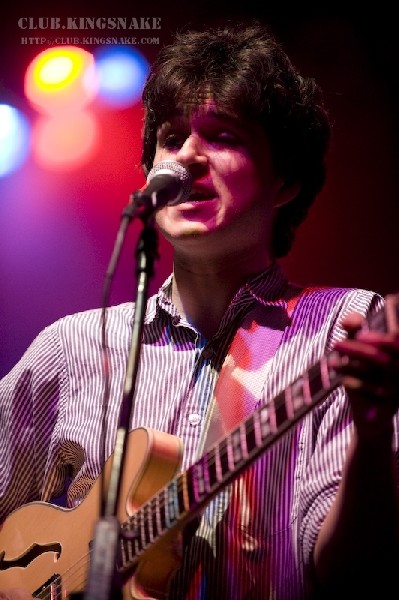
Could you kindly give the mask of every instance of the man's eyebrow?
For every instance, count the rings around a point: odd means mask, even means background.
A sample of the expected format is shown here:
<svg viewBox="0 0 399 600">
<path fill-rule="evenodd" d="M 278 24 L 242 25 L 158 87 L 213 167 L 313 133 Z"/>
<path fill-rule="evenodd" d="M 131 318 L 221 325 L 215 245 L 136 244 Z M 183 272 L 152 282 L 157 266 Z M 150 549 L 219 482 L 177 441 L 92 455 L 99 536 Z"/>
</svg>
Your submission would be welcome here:
<svg viewBox="0 0 399 600">
<path fill-rule="evenodd" d="M 246 131 L 246 126 L 238 116 L 227 113 L 217 109 L 203 107 L 205 108 L 202 110 L 196 111 L 192 118 L 193 123 L 209 120 L 212 123 L 226 125 L 230 126 L 235 129 L 237 133 Z M 190 114 L 183 109 L 179 109 L 169 115 L 157 128 L 157 135 L 158 137 L 169 130 L 174 127 L 190 127 Z"/>
</svg>

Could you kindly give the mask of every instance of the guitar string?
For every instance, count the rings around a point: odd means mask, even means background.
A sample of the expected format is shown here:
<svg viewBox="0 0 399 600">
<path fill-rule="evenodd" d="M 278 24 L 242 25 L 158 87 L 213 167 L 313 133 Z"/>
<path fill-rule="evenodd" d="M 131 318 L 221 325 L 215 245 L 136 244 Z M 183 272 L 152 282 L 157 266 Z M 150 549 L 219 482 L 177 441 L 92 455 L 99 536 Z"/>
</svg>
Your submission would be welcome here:
<svg viewBox="0 0 399 600">
<path fill-rule="evenodd" d="M 307 383 L 307 389 L 301 384 L 301 392 L 303 392 L 303 397 L 308 394 L 312 403 L 312 399 L 311 384 L 317 381 L 320 387 L 317 391 L 324 392 L 319 400 L 323 399 L 325 395 L 338 385 L 340 380 L 335 371 L 328 362 L 328 357 L 334 356 L 334 352 L 330 352 L 308 370 L 295 380 L 284 390 L 273 399 L 274 415 L 286 402 L 288 389 L 293 393 L 294 387 L 299 383 Z M 225 476 L 218 467 L 217 463 L 225 462 L 226 457 L 228 463 L 229 442 L 234 434 L 240 433 L 241 425 L 236 428 L 221 442 L 212 447 L 205 457 L 210 460 L 205 461 L 209 476 L 209 467 L 215 468 L 217 479 L 217 483 L 223 483 Z M 127 528 L 131 523 L 135 524 L 133 528 L 137 531 L 138 527 L 142 530 L 144 525 L 141 521 L 141 516 L 147 511 L 151 513 L 150 509 L 150 505 L 157 497 L 161 497 L 158 503 L 159 510 L 166 508 L 170 504 L 164 501 L 163 497 L 168 493 L 171 483 L 175 482 L 178 489 L 182 490 L 184 487 L 184 482 L 185 474 L 181 474 L 161 490 L 152 498 L 145 503 L 140 508 L 126 523 Z M 380 326 L 384 318 L 384 313 L 377 312 L 369 319 L 369 323 L 376 327 Z M 258 411 L 248 417 L 244 422 L 250 425 L 247 431 L 247 435 L 255 432 L 256 426 L 254 428 L 254 416 L 260 412 Z M 328 384 L 324 385 L 322 371 L 321 373 L 322 366 L 326 366 L 326 374 L 328 378 Z M 204 459 L 203 457 L 191 466 L 185 473 L 192 472 L 194 466 Z M 303 407 L 306 402 L 304 401 L 301 406 L 294 409 L 294 415 L 298 414 L 298 410 Z M 152 540 L 151 540 L 140 549 L 141 553 Z M 277 424 L 277 433 L 282 424 Z M 297 390 L 296 399 L 301 397 Z M 178 500 L 174 503 L 179 507 Z M 222 447 L 223 443 L 227 447 Z M 223 476 L 220 478 L 220 472 Z M 187 512 L 187 509 L 182 513 Z"/>
<path fill-rule="evenodd" d="M 69 588 L 70 584 L 73 589 L 80 586 L 84 587 L 85 580 L 81 575 L 92 552 L 87 552 L 62 575 L 56 576 L 58 577 L 43 586 L 40 590 L 38 598 L 41 598 L 48 590 L 53 591 L 57 594 L 61 591 Z M 145 511 L 149 512 L 149 509 L 156 499 L 156 496 L 145 502 L 140 508 L 139 511 L 130 517 L 125 523 L 131 524 L 133 522 L 135 523 L 134 528 L 136 532 L 139 528 L 141 532 L 146 523 L 141 517 Z M 155 503 L 157 513 L 169 506 L 164 495 L 169 487 L 165 487 L 160 491 L 161 499 L 160 503 Z M 127 542 L 130 551 L 135 548 L 130 540 L 121 540 Z M 180 475 L 176 480 L 178 486 L 182 486 L 182 478 Z M 144 551 L 149 542 L 143 544 L 138 554 Z M 208 465 L 216 464 L 216 460 L 211 460 Z M 158 531 L 158 535 L 162 533 Z"/>
<path fill-rule="evenodd" d="M 68 590 L 68 592 L 72 592 L 77 589 L 84 589 L 87 577 L 81 576 L 88 563 L 91 550 L 85 554 L 76 562 L 67 569 L 64 574 L 58 575 L 53 581 L 49 581 L 49 583 L 45 584 L 40 588 L 38 598 L 45 598 L 49 597 L 45 595 L 49 590 L 51 599 L 53 597 L 52 593 L 54 588 L 55 595 L 57 598 L 59 593 Z M 68 589 L 70 585 L 72 589 Z M 68 587 L 65 586 L 68 582 Z"/>
<path fill-rule="evenodd" d="M 55 581 L 62 583 L 57 583 L 55 592 L 57 594 L 60 589 L 62 593 L 62 584 L 63 580 L 66 582 L 73 577 L 82 576 L 75 571 L 86 567 L 91 552 L 88 552 L 69 568 L 63 576 L 60 575 L 48 585 L 44 584 L 41 589 L 39 597 L 49 588 L 54 585 Z M 286 400 L 286 395 L 288 390 L 292 391 L 297 383 L 307 375 L 309 387 L 310 390 L 310 383 L 315 380 L 312 379 L 313 373 L 317 367 L 321 366 L 321 361 L 315 364 L 311 369 L 293 382 L 280 394 L 275 397 L 273 401 L 275 414 L 280 407 Z M 161 502 L 155 503 L 158 514 L 160 509 L 167 506 L 166 501 L 163 507 L 162 500 L 162 492 L 164 495 L 171 485 L 169 483 L 169 486 L 164 488 L 153 497 L 141 506 L 139 510 L 123 524 L 129 526 L 131 521 L 140 521 L 140 517 L 146 510 L 151 513 L 150 509 L 152 504 L 156 501 L 157 497 L 161 495 Z M 206 466 L 210 466 L 215 467 L 217 474 L 216 459 L 213 459 L 211 453 L 215 455 L 215 456 L 224 441 L 226 445 L 225 452 L 219 453 L 219 462 L 221 457 L 228 457 L 228 442 L 231 437 L 240 430 L 242 424 L 237 428 L 236 428 L 220 443 L 215 445 L 201 460 L 208 457 L 210 458 Z M 327 364 L 327 374 L 330 380 L 330 385 L 325 387 L 322 383 L 322 390 L 326 392 L 331 391 L 338 383 L 338 379 L 333 371 Z M 378 311 L 368 320 L 369 324 L 377 327 L 381 326 L 381 320 L 386 330 L 386 324 L 384 320 L 385 315 L 383 311 Z M 255 433 L 256 427 L 253 427 L 255 414 L 256 414 L 260 411 L 256 411 L 243 422 L 252 426 L 246 430 L 247 440 L 249 433 Z M 183 481 L 185 474 L 181 474 L 170 483 L 176 481 L 176 485 L 182 489 Z M 85 580 L 83 580 L 77 584 L 84 588 Z M 188 473 L 200 461 L 198 461 L 187 470 Z M 318 378 L 320 377 L 320 373 L 318 372 L 313 375 Z M 141 531 L 143 528 L 144 523 L 139 523 Z M 144 546 L 138 554 L 139 554 L 145 550 L 145 546 Z M 162 534 L 162 532 L 158 532 L 158 536 Z M 121 538 L 122 546 L 124 540 Z M 178 500 L 176 504 L 179 508 Z M 137 531 L 137 526 L 135 526 L 135 530 Z M 295 412 L 299 412 L 297 408 Z M 238 436 L 241 440 L 241 435 Z"/>
<path fill-rule="evenodd" d="M 173 483 L 178 491 L 184 493 L 187 487 L 184 481 L 196 465 L 203 461 L 204 457 L 195 463 L 184 473 L 179 475 L 142 505 L 139 510 L 124 523 L 124 529 L 137 532 L 135 538 L 139 538 L 139 532 L 145 536 L 141 538 L 141 547 L 133 554 L 136 556 L 143 552 L 153 539 L 160 536 L 165 530 L 171 527 L 166 525 L 167 517 L 162 521 L 159 515 L 155 522 L 155 537 L 153 525 L 146 529 L 147 513 L 154 516 L 153 504 L 157 513 L 162 513 L 171 505 L 168 501 L 170 487 Z M 258 411 L 251 415 L 239 426 L 235 429 L 223 440 L 211 448 L 205 456 L 209 484 L 209 470 L 214 467 L 216 474 L 216 483 L 221 484 L 226 477 L 221 464 L 229 464 L 229 447 L 233 436 L 237 434 L 241 440 L 241 426 L 246 423 L 250 426 L 246 430 L 246 438 L 255 433 L 259 425 L 254 419 Z M 304 379 L 305 373 L 274 398 L 274 414 L 286 403 L 287 391 Z M 321 371 L 321 362 L 316 364 L 308 371 L 307 376 L 309 388 L 314 381 L 320 383 Z M 176 511 L 178 517 L 169 520 L 176 524 L 180 518 L 193 508 L 189 498 L 188 508 L 185 501 L 183 511 L 180 511 L 179 500 L 175 495 L 174 506 L 178 507 Z M 331 367 L 328 373 L 330 382 L 326 387 L 322 384 L 318 391 L 323 391 L 327 394 L 339 381 L 334 382 L 335 372 Z M 259 446 L 257 445 L 249 449 L 245 448 L 247 456 Z M 240 458 L 233 467 L 237 468 L 245 456 L 241 453 Z M 125 540 L 132 550 L 132 540 Z M 210 493 L 214 484 L 204 491 Z M 299 412 L 296 407 L 294 414 Z M 297 398 L 301 397 L 297 391 Z M 230 468 L 229 472 L 235 470 Z M 306 403 L 302 402 L 301 407 Z"/>
<path fill-rule="evenodd" d="M 125 554 L 131 555 L 132 549 L 134 554 L 133 558 L 139 556 L 154 539 L 161 536 L 164 531 L 171 527 L 166 525 L 166 509 L 171 506 L 166 497 L 173 484 L 179 492 L 186 488 L 184 481 L 188 472 L 192 472 L 194 467 L 206 458 L 205 468 L 208 473 L 207 483 L 209 483 L 209 468 L 215 468 L 217 483 L 221 484 L 225 478 L 219 463 L 229 464 L 229 446 L 232 436 L 238 433 L 241 440 L 241 425 L 248 424 L 246 431 L 246 440 L 250 434 L 255 434 L 259 425 L 255 418 L 260 409 L 245 420 L 220 442 L 214 445 L 205 456 L 195 463 L 184 473 L 180 474 L 148 500 L 132 515 L 123 524 L 124 528 L 130 530 L 130 526 L 137 534 L 133 540 L 121 538 L 120 542 Z M 85 554 L 62 575 L 42 587 L 38 598 L 54 586 L 56 594 L 64 589 L 67 583 L 77 589 L 84 588 L 87 577 L 81 576 L 90 559 L 91 551 Z M 287 391 L 292 389 L 305 375 L 305 373 L 274 398 L 274 414 L 285 403 Z M 181 513 L 178 500 L 175 495 L 174 507 L 177 516 L 173 520 L 175 525 L 184 513 L 193 508 L 189 506 Z M 319 362 L 307 372 L 309 384 L 320 376 L 320 372 L 314 372 L 315 367 L 319 367 Z M 151 540 L 142 540 L 138 550 L 133 542 L 139 538 L 138 531 L 145 534 L 149 531 Z M 155 525 L 157 530 L 154 537 L 154 520 L 151 527 L 146 529 L 145 526 L 150 520 L 148 516 L 154 515 L 154 508 L 156 516 Z M 165 509 L 165 525 L 164 527 L 160 514 Z M 241 457 L 235 466 L 236 468 L 244 456 L 241 452 Z M 323 390 L 328 392 L 331 388 L 322 386 Z M 205 492 L 211 492 L 209 485 Z M 244 454 L 248 455 L 247 447 Z M 332 370 L 329 375 L 333 374 Z"/>
</svg>

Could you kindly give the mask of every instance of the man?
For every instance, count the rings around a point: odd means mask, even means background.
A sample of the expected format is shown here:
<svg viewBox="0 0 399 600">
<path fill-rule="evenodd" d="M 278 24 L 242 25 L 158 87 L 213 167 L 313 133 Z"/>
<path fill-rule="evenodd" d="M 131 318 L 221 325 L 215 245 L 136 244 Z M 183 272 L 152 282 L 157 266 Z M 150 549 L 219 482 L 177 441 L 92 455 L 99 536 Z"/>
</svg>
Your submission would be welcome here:
<svg viewBox="0 0 399 600">
<path fill-rule="evenodd" d="M 317 83 L 300 75 L 267 29 L 255 23 L 179 35 L 156 59 L 143 93 L 145 112 L 143 163 L 145 172 L 166 159 L 182 164 L 193 176 L 192 193 L 186 202 L 158 210 L 156 224 L 174 248 L 173 274 L 148 302 L 131 429 L 145 427 L 175 435 L 183 442 L 182 469 L 183 473 L 205 453 L 207 457 L 204 479 L 194 479 L 194 496 L 212 495 L 212 482 L 220 483 L 218 493 L 201 512 L 199 523 L 185 531 L 181 567 L 171 576 L 167 587 L 169 599 L 239 600 L 385 597 L 395 580 L 394 569 L 398 557 L 398 451 L 399 348 L 398 331 L 360 331 L 362 319 L 382 310 L 383 300 L 373 292 L 358 289 L 304 288 L 286 281 L 277 260 L 289 252 L 296 230 L 323 185 L 330 128 Z M 2 431 L 1 517 L 23 504 L 39 498 L 55 503 L 66 492 L 69 507 L 79 505 L 113 450 L 132 324 L 132 304 L 109 308 L 107 320 L 110 367 L 110 403 L 103 423 L 100 310 L 65 317 L 42 332 L 1 385 L 1 412 L 9 431 Z M 239 476 L 234 469 L 251 446 L 260 447 L 270 432 L 273 443 Z M 328 389 L 337 372 L 346 385 L 331 385 L 331 393 L 294 424 L 294 418 L 319 389 Z M 318 379 L 305 378 L 314 364 L 321 364 Z M 256 413 L 253 430 L 239 426 Z M 226 474 L 238 475 L 224 486 Z M 241 437 L 227 437 L 236 427 Z M 389 318 L 395 330 L 396 311 Z M 153 565 L 154 578 L 162 562 Z M 221 451 L 226 435 L 228 452 Z M 277 404 L 283 389 L 285 402 Z"/>
</svg>

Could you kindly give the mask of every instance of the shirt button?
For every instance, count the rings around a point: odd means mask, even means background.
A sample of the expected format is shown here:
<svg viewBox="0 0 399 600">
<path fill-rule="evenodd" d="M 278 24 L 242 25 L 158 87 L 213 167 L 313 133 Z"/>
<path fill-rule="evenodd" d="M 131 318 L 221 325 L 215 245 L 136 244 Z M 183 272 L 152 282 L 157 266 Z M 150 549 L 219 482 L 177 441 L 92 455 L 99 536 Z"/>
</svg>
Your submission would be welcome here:
<svg viewBox="0 0 399 600">
<path fill-rule="evenodd" d="M 199 424 L 201 420 L 201 418 L 199 414 L 195 413 L 191 413 L 188 417 L 189 423 L 193 426 L 195 426 Z"/>
</svg>

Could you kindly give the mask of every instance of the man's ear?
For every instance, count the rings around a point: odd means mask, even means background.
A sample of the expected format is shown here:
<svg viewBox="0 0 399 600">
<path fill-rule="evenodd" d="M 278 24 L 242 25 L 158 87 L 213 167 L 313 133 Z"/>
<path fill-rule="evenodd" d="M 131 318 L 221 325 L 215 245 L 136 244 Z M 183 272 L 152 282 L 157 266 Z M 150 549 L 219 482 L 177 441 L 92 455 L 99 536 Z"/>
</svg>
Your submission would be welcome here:
<svg viewBox="0 0 399 600">
<path fill-rule="evenodd" d="M 276 196 L 275 208 L 278 208 L 288 203 L 294 199 L 299 194 L 301 187 L 301 182 L 288 183 L 282 180 L 282 182 L 277 195 Z"/>
</svg>

